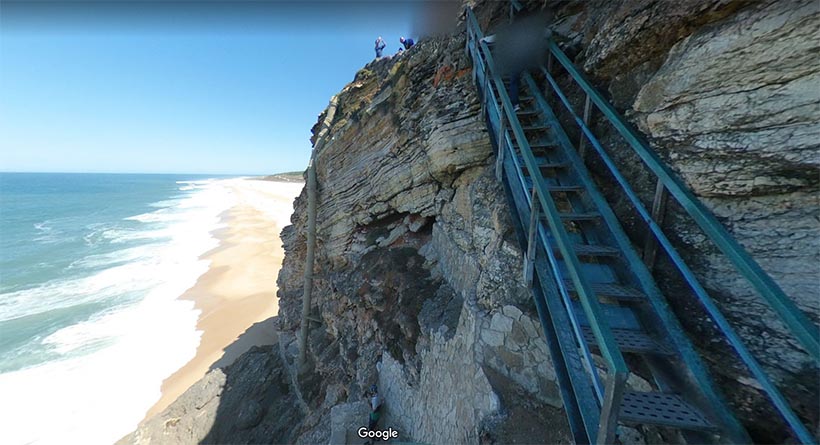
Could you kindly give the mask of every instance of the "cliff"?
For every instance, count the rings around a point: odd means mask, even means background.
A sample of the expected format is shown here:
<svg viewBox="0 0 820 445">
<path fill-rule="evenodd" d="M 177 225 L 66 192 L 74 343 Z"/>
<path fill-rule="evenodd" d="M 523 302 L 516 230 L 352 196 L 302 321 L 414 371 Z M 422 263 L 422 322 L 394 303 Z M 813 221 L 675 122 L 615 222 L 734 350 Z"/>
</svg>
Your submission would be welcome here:
<svg viewBox="0 0 820 445">
<path fill-rule="evenodd" d="M 280 442 L 325 443 L 343 439 L 342 428 L 365 424 L 360 403 L 366 388 L 377 382 L 386 405 L 382 424 L 400 431 L 400 440 L 433 443 L 567 443 L 569 438 L 554 372 L 532 301 L 522 279 L 522 257 L 512 227 L 503 189 L 493 175 L 494 158 L 470 76 L 462 23 L 451 34 L 425 38 L 403 55 L 368 63 L 320 116 L 313 133 L 326 135 L 313 156 L 318 178 L 317 241 L 307 372 L 297 376 L 292 364 L 300 317 L 305 255 L 306 191 L 296 201 L 292 224 L 281 233 L 287 255 L 278 279 L 280 348 L 252 351 L 226 370 L 215 370 L 166 411 L 126 439 L 130 443 L 147 443 L 149 437 L 174 437 L 176 442 Z M 816 322 L 818 307 L 818 141 L 820 110 L 817 94 L 820 16 L 816 2 L 738 2 L 727 0 L 676 3 L 642 0 L 611 2 L 558 2 L 553 10 L 559 41 L 594 80 L 647 136 L 657 149 L 784 289 Z M 817 426 L 817 371 L 797 345 L 786 339 L 752 294 L 737 284 L 714 252 L 702 247 L 702 237 L 671 207 L 666 220 L 683 252 L 782 384 L 803 417 Z M 690 296 L 676 291 L 671 280 L 666 290 L 684 323 L 757 440 L 772 442 L 788 440 L 778 425 L 767 423 L 754 384 L 725 356 L 725 346 L 709 341 L 710 326 L 697 311 Z M 630 234 L 638 243 L 642 236 L 600 168 L 590 165 Z M 620 438 L 625 443 L 676 441 L 663 430 L 623 428 Z M 654 186 L 625 151 L 614 150 L 619 166 L 651 196 Z M 477 5 L 482 26 L 491 28 L 504 20 L 506 4 L 489 2 Z M 640 389 L 648 384 L 635 375 L 629 384 Z M 187 436 L 167 432 L 184 425 Z M 211 412 L 198 421 L 203 405 Z M 660 263 L 657 273 L 662 277 L 668 270 Z"/>
</svg>

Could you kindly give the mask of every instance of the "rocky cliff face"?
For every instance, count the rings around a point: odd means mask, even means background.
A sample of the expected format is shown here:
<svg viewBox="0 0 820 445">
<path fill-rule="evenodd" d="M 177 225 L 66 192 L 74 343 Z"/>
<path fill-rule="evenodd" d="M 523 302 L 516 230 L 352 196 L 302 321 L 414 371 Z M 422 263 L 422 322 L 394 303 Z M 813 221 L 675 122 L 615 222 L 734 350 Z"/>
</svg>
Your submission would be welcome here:
<svg viewBox="0 0 820 445">
<path fill-rule="evenodd" d="M 472 443 L 503 430 L 501 398 L 510 398 L 510 406 L 561 406 L 547 352 L 527 291 L 521 283 L 521 257 L 513 234 L 502 189 L 492 176 L 492 151 L 474 92 L 462 34 L 426 39 L 402 56 L 373 62 L 357 74 L 356 79 L 337 96 L 331 109 L 320 118 L 320 125 L 329 126 L 328 137 L 315 154 L 319 191 L 313 316 L 322 322 L 311 331 L 310 355 L 324 387 L 340 387 L 351 401 L 361 400 L 363 389 L 379 382 L 386 401 L 386 423 L 398 428 L 404 437 L 431 443 Z M 301 305 L 305 226 L 304 195 L 298 199 L 294 225 L 282 233 L 287 254 L 279 282 L 281 330 L 297 329 Z M 557 438 L 562 436 L 564 418 L 554 409 L 542 410 L 555 415 L 547 423 Z"/>
<path fill-rule="evenodd" d="M 522 279 L 521 258 L 503 192 L 492 172 L 493 157 L 463 49 L 463 27 L 449 35 L 427 38 L 401 56 L 370 62 L 333 100 L 314 128 L 318 185 L 317 243 L 307 371 L 292 385 L 237 389 L 240 381 L 253 381 L 273 373 L 284 383 L 297 380 L 287 365 L 293 358 L 300 316 L 305 257 L 306 193 L 297 198 L 292 223 L 282 234 L 286 255 L 278 280 L 280 348 L 242 358 L 271 367 L 228 367 L 227 378 L 209 374 L 195 393 L 207 390 L 208 382 L 221 378 L 261 406 L 237 406 L 238 418 L 223 417 L 212 438 L 235 442 L 265 440 L 310 443 L 352 441 L 351 428 L 364 424 L 363 390 L 376 382 L 385 400 L 384 424 L 400 430 L 400 440 L 433 443 L 567 443 L 569 438 L 552 367 L 537 317 Z M 817 171 L 818 101 L 818 9 L 813 2 L 691 1 L 623 0 L 555 3 L 555 28 L 563 46 L 643 132 L 660 152 L 782 286 L 816 321 L 818 245 Z M 787 341 L 749 291 L 742 288 L 673 205 L 666 218 L 666 229 L 725 308 L 785 388 L 803 416 L 816 425 L 817 372 L 794 342 Z M 762 410 L 753 383 L 726 359 L 724 346 L 707 341 L 711 331 L 690 296 L 670 280 L 666 290 L 688 329 L 758 439 L 770 442 L 785 440 L 780 427 Z M 614 156 L 643 197 L 650 197 L 655 185 L 625 149 L 605 134 Z M 637 244 L 643 235 L 599 165 L 589 164 Z M 477 4 L 483 27 L 501 24 L 507 11 L 502 1 Z M 651 430 L 621 430 L 623 442 L 671 441 Z M 169 418 L 184 426 L 191 414 L 165 414 L 157 428 L 168 428 Z M 292 415 L 278 424 L 268 414 L 279 409 Z M 265 409 L 274 392 L 286 402 Z M 657 272 L 662 279 L 669 271 L 661 261 Z M 638 388 L 646 383 L 636 376 L 629 383 Z M 533 10 L 545 6 L 540 1 L 527 6 Z M 138 431 L 135 438 L 154 437 Z"/>
</svg>

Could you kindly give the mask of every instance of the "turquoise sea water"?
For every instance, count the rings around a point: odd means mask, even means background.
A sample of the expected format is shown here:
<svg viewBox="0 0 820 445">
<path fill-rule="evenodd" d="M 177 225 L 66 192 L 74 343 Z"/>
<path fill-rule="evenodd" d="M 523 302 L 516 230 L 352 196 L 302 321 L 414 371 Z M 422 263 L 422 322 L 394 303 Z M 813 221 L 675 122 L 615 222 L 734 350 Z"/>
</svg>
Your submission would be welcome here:
<svg viewBox="0 0 820 445">
<path fill-rule="evenodd" d="M 199 257 L 218 243 L 210 234 L 221 225 L 219 215 L 231 206 L 232 195 L 221 179 L 194 176 L 148 175 L 0 173 L 0 395 L 0 417 L 10 421 L 0 434 L 0 443 L 109 443 L 128 431 L 158 397 L 161 381 L 192 358 L 198 343 L 197 314 L 191 302 L 177 299 L 208 267 Z"/>
</svg>

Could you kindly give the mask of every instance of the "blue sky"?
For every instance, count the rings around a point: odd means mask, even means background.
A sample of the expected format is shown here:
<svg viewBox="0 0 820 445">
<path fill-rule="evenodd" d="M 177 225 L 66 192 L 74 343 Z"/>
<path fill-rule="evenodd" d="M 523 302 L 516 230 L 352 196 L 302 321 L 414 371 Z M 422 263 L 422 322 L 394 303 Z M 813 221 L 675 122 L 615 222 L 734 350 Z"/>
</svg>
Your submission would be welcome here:
<svg viewBox="0 0 820 445">
<path fill-rule="evenodd" d="M 261 174 L 304 169 L 310 154 L 310 130 L 331 96 L 352 80 L 356 72 L 374 57 L 373 42 L 379 34 L 387 41 L 386 55 L 397 51 L 399 36 L 413 34 L 412 8 L 384 7 L 384 3 L 350 5 L 340 2 L 327 9 L 326 4 L 310 3 L 306 6 L 234 14 L 227 20 L 222 12 L 202 14 L 208 8 L 186 7 L 168 14 L 150 10 L 101 12 L 79 8 L 42 14 L 7 9 L 0 25 L 0 171 L 137 172 L 232 174 Z"/>
</svg>

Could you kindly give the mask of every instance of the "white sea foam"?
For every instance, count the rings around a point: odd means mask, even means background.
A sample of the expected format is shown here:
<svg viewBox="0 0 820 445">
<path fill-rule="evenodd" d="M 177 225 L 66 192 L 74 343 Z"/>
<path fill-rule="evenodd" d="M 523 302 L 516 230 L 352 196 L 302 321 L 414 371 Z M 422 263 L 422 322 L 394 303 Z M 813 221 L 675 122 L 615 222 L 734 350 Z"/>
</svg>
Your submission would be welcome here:
<svg viewBox="0 0 820 445">
<path fill-rule="evenodd" d="M 0 392 L 3 396 L 0 412 L 4 425 L 0 440 L 3 444 L 52 443 L 110 444 L 135 428 L 146 412 L 159 399 L 161 382 L 194 356 L 201 333 L 195 330 L 198 314 L 191 301 L 177 299 L 207 270 L 208 263 L 199 257 L 219 243 L 210 233 L 221 226 L 219 215 L 237 202 L 228 181 L 192 181 L 185 197 L 155 203 L 156 211 L 128 218 L 145 226 L 130 230 L 105 226 L 90 227 L 112 242 L 128 240 L 147 242 L 110 253 L 92 255 L 72 263 L 71 269 L 90 271 L 88 276 L 51 281 L 37 287 L 0 295 L 0 321 L 105 299 L 130 302 L 137 294 L 136 302 L 111 305 L 109 310 L 95 315 L 85 321 L 61 329 L 41 340 L 44 347 L 61 355 L 61 359 L 26 369 L 0 374 Z"/>
<path fill-rule="evenodd" d="M 47 220 L 33 224 L 37 232 L 37 236 L 33 238 L 33 241 L 45 244 L 52 244 L 60 242 L 61 238 L 61 232 L 53 227 L 53 221 Z"/>
</svg>

